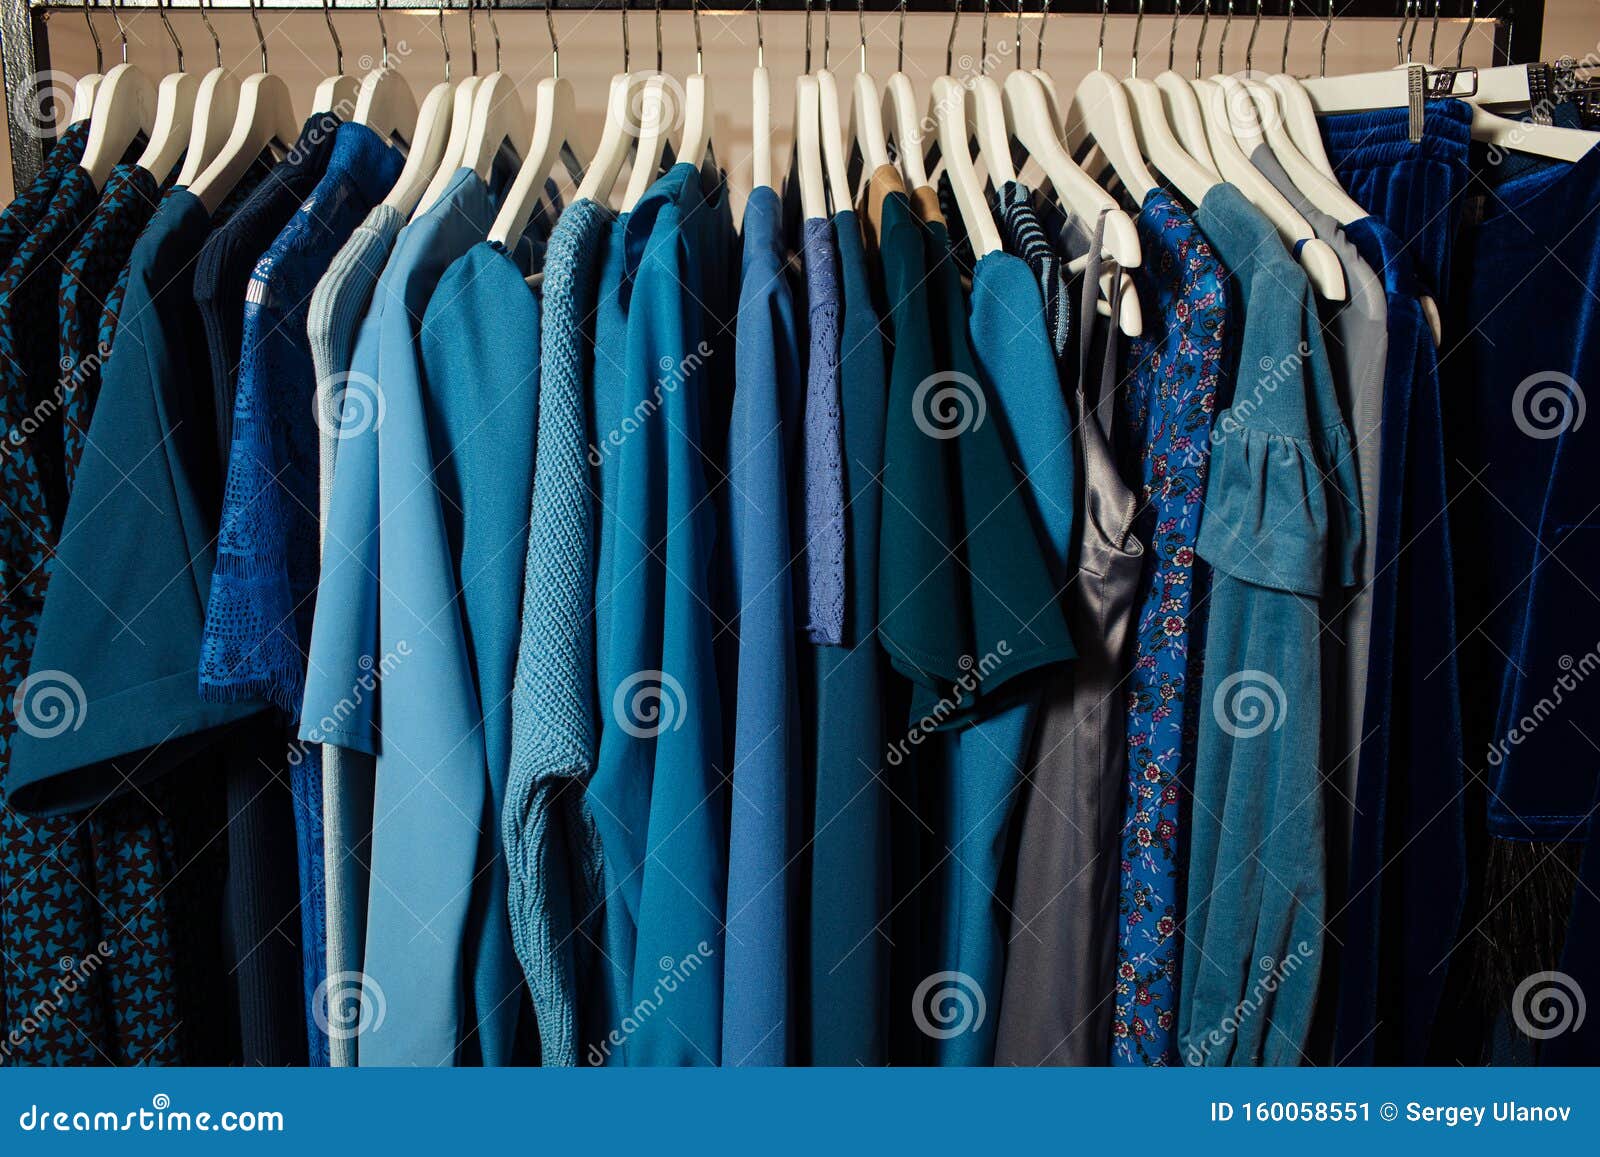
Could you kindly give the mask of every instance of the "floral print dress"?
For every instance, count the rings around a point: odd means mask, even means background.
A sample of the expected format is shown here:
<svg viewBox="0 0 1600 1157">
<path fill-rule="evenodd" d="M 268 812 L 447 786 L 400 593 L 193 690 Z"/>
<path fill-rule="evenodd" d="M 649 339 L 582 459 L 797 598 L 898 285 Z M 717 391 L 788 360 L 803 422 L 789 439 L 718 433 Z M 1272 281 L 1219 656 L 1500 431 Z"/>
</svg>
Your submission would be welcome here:
<svg viewBox="0 0 1600 1157">
<path fill-rule="evenodd" d="M 1183 807 L 1192 773 L 1196 727 L 1185 701 L 1200 692 L 1199 633 L 1203 634 L 1205 571 L 1195 552 L 1209 461 L 1211 427 L 1228 319 L 1227 273 L 1187 211 L 1170 195 L 1156 188 L 1146 196 L 1137 223 L 1145 264 L 1129 271 L 1144 305 L 1145 333 L 1130 342 L 1120 393 L 1122 429 L 1116 440 L 1131 460 L 1123 462 L 1123 477 L 1139 480 L 1142 498 L 1133 533 L 1147 546 L 1128 692 L 1127 730 L 1129 762 L 1127 812 L 1122 834 L 1119 944 L 1112 1055 L 1114 1065 L 1165 1065 L 1177 1062 L 1173 1033 L 1178 1003 Z"/>
</svg>

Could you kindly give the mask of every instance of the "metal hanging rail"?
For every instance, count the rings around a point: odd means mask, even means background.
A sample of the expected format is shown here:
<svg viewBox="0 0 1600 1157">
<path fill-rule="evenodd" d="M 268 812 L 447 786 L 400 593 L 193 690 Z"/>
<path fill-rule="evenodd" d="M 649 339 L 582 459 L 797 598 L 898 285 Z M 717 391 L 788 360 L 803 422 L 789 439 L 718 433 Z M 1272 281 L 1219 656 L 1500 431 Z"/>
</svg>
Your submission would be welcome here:
<svg viewBox="0 0 1600 1157">
<path fill-rule="evenodd" d="M 42 163 L 45 142 L 32 127 L 33 117 L 14 115 L 48 86 L 50 66 L 47 28 L 50 15 L 82 14 L 82 0 L 0 0 L 0 75 L 3 79 L 15 188 L 23 188 Z M 1495 60 L 1500 63 L 1531 63 L 1539 60 L 1545 0 L 1506 0 L 1478 4 L 1479 22 L 1493 22 Z M 1363 19 L 1393 23 L 1418 0 L 1332 0 L 1335 20 Z M 981 13 L 985 0 L 864 0 L 867 12 L 892 13 L 904 9 L 914 13 L 951 13 L 958 2 L 966 11 Z M 617 10 L 626 5 L 631 11 L 654 12 L 657 0 L 549 0 L 549 6 L 558 10 Z M 1266 16 L 1284 15 L 1287 2 L 1299 5 L 1297 14 L 1312 20 L 1326 15 L 1327 0 L 1267 0 Z M 1099 16 L 1102 0 L 1049 0 L 1049 15 Z M 117 8 L 165 8 L 169 14 L 198 10 L 198 0 L 117 0 Z M 754 0 L 710 0 L 697 5 L 704 15 L 754 13 Z M 1146 15 L 1167 8 L 1163 0 L 1109 0 L 1110 14 L 1132 16 L 1143 6 Z M 324 0 L 257 0 L 253 6 L 260 11 L 323 10 Z M 421 0 L 394 0 L 383 4 L 385 11 L 435 13 L 442 5 Z M 524 10 L 543 12 L 547 0 L 492 0 L 496 11 Z M 762 0 L 764 13 L 805 11 L 808 0 Z M 207 0 L 206 9 L 243 10 L 252 6 L 252 0 Z M 1462 19 L 1468 15 L 1469 0 L 1450 0 L 1445 18 Z M 661 11 L 688 12 L 696 0 L 659 0 Z M 991 14 L 1014 11 L 1014 0 L 990 0 Z M 445 0 L 443 8 L 464 13 L 472 0 Z M 351 13 L 373 5 L 340 3 L 337 10 Z M 1197 0 L 1179 0 L 1186 12 L 1200 12 Z M 856 6 L 848 0 L 837 0 L 835 14 Z M 820 0 L 809 0 L 813 10 L 821 7 Z"/>
</svg>

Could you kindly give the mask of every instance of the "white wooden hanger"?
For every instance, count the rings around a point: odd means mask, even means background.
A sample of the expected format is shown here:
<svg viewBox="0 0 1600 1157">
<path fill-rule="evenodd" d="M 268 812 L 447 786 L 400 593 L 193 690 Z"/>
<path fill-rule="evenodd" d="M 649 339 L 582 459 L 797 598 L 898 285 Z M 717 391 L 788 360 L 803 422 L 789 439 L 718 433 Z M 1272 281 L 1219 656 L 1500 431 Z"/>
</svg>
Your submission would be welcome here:
<svg viewBox="0 0 1600 1157">
<path fill-rule="evenodd" d="M 96 63 L 94 72 L 81 77 L 75 82 L 73 102 L 67 118 L 67 124 L 76 124 L 89 118 L 92 114 L 95 95 L 103 78 L 103 51 L 98 32 L 93 23 L 88 0 L 82 0 L 83 14 L 95 49 Z"/>
<path fill-rule="evenodd" d="M 498 34 L 495 39 L 495 70 L 480 80 L 474 95 L 473 110 L 460 167 L 472 168 L 485 182 L 490 178 L 496 159 L 507 145 L 516 150 L 532 135 L 529 119 L 515 80 L 500 67 Z M 469 0 L 469 35 L 471 39 L 474 73 L 477 65 L 473 9 Z"/>
<path fill-rule="evenodd" d="M 1142 333 L 1142 314 L 1139 299 L 1126 269 L 1142 264 L 1141 247 L 1134 222 L 1096 181 L 1074 160 L 1063 143 L 1058 129 L 1060 118 L 1049 76 L 1042 68 L 1043 39 L 1048 19 L 1048 3 L 1042 6 L 1033 70 L 1016 67 L 1008 74 L 1002 91 L 1008 132 L 1020 142 L 1047 178 L 1056 197 L 1081 221 L 1095 221 L 1105 211 L 1104 247 L 1112 260 L 1102 272 L 1098 308 L 1108 317 L 1112 292 L 1111 277 L 1118 277 L 1123 282 L 1118 327 L 1131 337 Z M 1086 257 L 1069 263 L 1074 272 L 1086 267 Z M 1021 46 L 1019 9 L 1019 27 L 1015 49 L 1020 66 Z"/>
<path fill-rule="evenodd" d="M 699 168 L 711 146 L 713 125 L 709 82 L 704 72 L 699 0 L 690 0 L 695 44 L 695 71 L 685 79 L 684 89 L 683 130 L 677 157 L 678 163 L 687 163 Z"/>
<path fill-rule="evenodd" d="M 389 47 L 386 27 L 382 13 L 382 0 L 375 0 L 374 9 L 381 39 L 381 54 L 378 66 L 370 70 L 362 80 L 352 119 L 356 123 L 364 125 L 386 141 L 407 140 L 404 134 L 412 132 L 418 124 L 419 109 L 415 95 L 409 83 L 399 72 L 390 66 Z"/>
<path fill-rule="evenodd" d="M 1139 150 L 1170 183 L 1192 204 L 1197 206 L 1208 192 L 1220 181 L 1220 177 L 1185 150 L 1174 135 L 1163 102 L 1162 90 L 1152 80 L 1138 76 L 1138 37 L 1136 28 L 1130 75 L 1120 82 L 1129 99 Z M 1179 12 L 1178 0 L 1174 0 L 1167 72 L 1171 72 Z M 1193 97 L 1185 85 L 1183 90 Z"/>
<path fill-rule="evenodd" d="M 1198 101 L 1190 80 L 1174 71 L 1170 53 L 1168 67 L 1154 79 L 1163 99 L 1163 107 L 1169 124 L 1185 152 L 1218 182 L 1222 178 L 1210 150 Z M 1202 58 L 1211 9 L 1211 0 L 1203 0 L 1202 19 L 1195 47 L 1193 78 L 1198 81 L 1203 71 Z"/>
<path fill-rule="evenodd" d="M 323 12 L 327 29 L 334 47 L 336 61 L 335 72 L 320 82 L 314 92 L 310 111 L 314 115 L 331 114 L 345 120 L 353 113 L 360 89 L 360 83 L 355 77 L 344 74 L 342 46 L 331 17 L 331 0 L 322 0 Z"/>
<path fill-rule="evenodd" d="M 882 114 L 882 93 L 867 67 L 867 41 L 863 0 L 858 0 L 859 69 L 852 82 L 852 100 L 847 135 L 862 159 L 865 173 L 869 174 L 890 161 Z M 904 0 L 902 0 L 900 19 L 904 21 Z"/>
<path fill-rule="evenodd" d="M 623 212 L 631 212 L 658 176 L 667 145 L 669 134 L 679 110 L 674 99 L 675 86 L 662 71 L 663 57 L 661 19 L 658 0 L 655 16 L 656 70 L 646 76 L 636 102 L 631 102 L 630 114 L 633 124 L 631 131 L 637 135 L 633 166 L 622 199 Z M 637 109 L 637 117 L 632 115 L 632 109 Z"/>
<path fill-rule="evenodd" d="M 1110 163 L 1118 178 L 1133 199 L 1140 203 L 1157 183 L 1143 162 L 1127 97 L 1120 83 L 1103 68 L 1105 29 L 1110 0 L 1102 0 L 1100 29 L 1096 69 L 1085 76 L 1074 91 L 1067 114 L 1066 145 L 1074 155 L 1082 155 L 1091 139 Z"/>
<path fill-rule="evenodd" d="M 894 158 L 903 181 L 908 189 L 926 186 L 929 182 L 925 164 L 926 149 L 923 124 L 912 81 L 904 71 L 904 29 L 906 2 L 902 0 L 900 5 L 896 71 L 888 78 L 883 91 L 881 106 L 886 134 L 886 145 L 892 141 Z"/>
<path fill-rule="evenodd" d="M 168 18 L 166 7 L 157 0 L 157 10 L 166 31 L 174 46 L 177 59 L 176 71 L 163 77 L 158 86 L 155 118 L 146 147 L 136 163 L 152 175 L 158 183 L 164 181 L 188 146 L 199 85 L 199 79 L 184 71 L 184 53 L 182 44 Z"/>
<path fill-rule="evenodd" d="M 532 138 L 521 167 L 489 232 L 488 239 L 511 249 L 519 242 L 544 192 L 546 183 L 558 159 L 567 154 L 583 163 L 576 137 L 577 107 L 575 92 L 570 81 L 559 74 L 559 47 L 549 0 L 545 0 L 545 14 L 552 45 L 552 76 L 540 80 L 535 90 L 535 114 Z"/>
<path fill-rule="evenodd" d="M 210 21 L 205 4 L 202 0 L 197 11 L 213 41 L 216 64 L 199 79 L 192 122 L 183 163 L 174 182 L 177 187 L 189 188 L 220 151 L 230 135 L 237 115 L 241 86 L 237 77 L 223 65 L 220 39 Z"/>
<path fill-rule="evenodd" d="M 448 132 L 436 167 L 430 171 L 428 181 L 411 214 L 410 220 L 414 220 L 434 205 L 463 166 L 467 139 L 471 131 L 476 97 L 480 79 L 476 74 L 477 63 L 475 37 L 469 8 L 469 37 L 472 74 L 454 84 L 450 96 Z M 445 10 L 442 1 L 438 13 L 439 30 L 444 51 L 445 84 L 451 84 L 452 60 L 448 41 L 445 34 Z M 407 176 L 403 170 L 401 181 Z"/>
<path fill-rule="evenodd" d="M 792 132 L 793 150 L 789 174 L 789 181 L 798 181 L 801 211 L 804 220 L 827 217 L 827 191 L 820 138 L 820 92 L 815 76 L 801 73 L 796 79 L 793 128 Z"/>
<path fill-rule="evenodd" d="M 955 7 L 947 45 L 946 74 L 935 78 L 931 90 L 932 115 L 945 173 L 950 182 L 956 204 L 975 260 L 1003 249 L 1000 234 L 977 173 L 970 150 L 971 132 L 966 118 L 966 87 L 953 74 L 954 42 L 961 14 L 959 2 Z"/>
<path fill-rule="evenodd" d="M 619 175 L 636 141 L 636 134 L 631 117 L 631 110 L 641 97 L 643 77 L 629 73 L 631 51 L 627 6 L 620 7 L 622 28 L 623 62 L 622 71 L 612 77 L 608 92 L 605 121 L 593 161 L 588 167 L 575 195 L 575 199 L 609 203 Z"/>
<path fill-rule="evenodd" d="M 1331 180 L 1337 181 L 1331 164 L 1327 156 L 1312 103 L 1299 81 L 1287 72 L 1287 52 L 1289 35 L 1286 29 L 1279 73 L 1267 78 L 1267 84 L 1274 90 L 1285 129 L 1299 152 L 1315 169 Z M 1333 13 L 1333 0 L 1328 0 L 1319 47 L 1322 75 L 1326 75 L 1326 54 Z M 1293 20 L 1294 0 L 1288 0 L 1289 24 Z M 1475 13 L 1477 0 L 1472 0 Z"/>
<path fill-rule="evenodd" d="M 849 155 L 845 143 L 842 103 L 836 78 L 829 66 L 831 42 L 831 0 L 824 0 L 824 7 L 822 67 L 813 74 L 817 82 L 819 107 L 818 111 L 819 131 L 829 198 L 833 210 L 849 208 L 852 202 L 848 170 Z"/>
<path fill-rule="evenodd" d="M 251 0 L 250 13 L 256 31 L 263 71 L 247 78 L 241 86 L 238 108 L 231 133 L 218 154 L 189 188 L 209 213 L 213 214 L 265 148 L 275 142 L 288 149 L 297 137 L 298 128 L 288 87 L 282 78 L 269 72 L 266 44 L 260 26 L 257 5 Z"/>
<path fill-rule="evenodd" d="M 102 188 L 112 169 L 141 134 L 148 137 L 154 126 L 157 97 L 155 85 L 141 69 L 127 62 L 127 37 L 114 1 L 110 6 L 121 41 L 122 61 L 105 74 L 96 92 L 89 133 L 80 163 L 98 191 Z"/>
</svg>

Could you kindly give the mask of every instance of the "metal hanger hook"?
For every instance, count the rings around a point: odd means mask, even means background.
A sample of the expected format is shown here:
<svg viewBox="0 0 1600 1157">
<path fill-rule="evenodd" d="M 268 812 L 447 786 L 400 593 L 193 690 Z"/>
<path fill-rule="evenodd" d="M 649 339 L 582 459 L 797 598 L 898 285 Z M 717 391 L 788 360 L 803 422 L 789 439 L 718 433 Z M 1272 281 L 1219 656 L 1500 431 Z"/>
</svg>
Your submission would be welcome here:
<svg viewBox="0 0 1600 1157">
<path fill-rule="evenodd" d="M 1435 51 L 1440 15 L 1440 0 L 1434 0 L 1434 8 L 1428 50 L 1428 65 L 1433 66 L 1435 58 Z"/>
<path fill-rule="evenodd" d="M 477 0 L 467 0 L 467 19 L 469 38 L 469 56 L 471 75 L 477 76 L 479 71 L 479 65 L 476 34 L 475 16 Z"/>
<path fill-rule="evenodd" d="M 1038 34 L 1036 38 L 1036 47 L 1035 68 L 1042 70 L 1043 45 L 1050 12 L 1050 0 L 1041 0 Z M 1019 0 L 1019 8 L 1023 1 Z"/>
<path fill-rule="evenodd" d="M 1286 0 L 1286 19 L 1280 57 L 1280 73 L 1287 73 L 1287 60 L 1295 15 L 1295 0 Z"/>
<path fill-rule="evenodd" d="M 390 64 L 388 35 L 383 15 L 383 0 L 374 0 L 374 10 L 379 30 L 381 47 L 380 64 L 380 69 L 387 70 Z"/>
<path fill-rule="evenodd" d="M 1212 0 L 1203 0 L 1202 17 L 1202 24 L 1198 35 L 1195 49 L 1194 78 L 1198 80 L 1202 75 L 1203 64 L 1202 59 L 1211 9 Z"/>
<path fill-rule="evenodd" d="M 662 17 L 661 0 L 655 0 L 654 12 L 656 56 L 656 72 L 660 73 L 663 68 L 663 59 Z"/>
<path fill-rule="evenodd" d="M 900 0 L 898 11 L 896 73 L 903 73 L 904 55 L 904 43 L 905 21 L 908 4 L 908 0 Z"/>
<path fill-rule="evenodd" d="M 1173 0 L 1172 22 L 1169 32 L 1169 46 L 1167 66 L 1167 71 L 1172 71 L 1174 66 L 1176 37 L 1179 25 L 1181 5 L 1180 0 Z"/>
<path fill-rule="evenodd" d="M 808 75 L 812 72 L 812 7 L 811 0 L 804 0 L 805 24 L 804 57 L 804 65 L 803 72 Z M 657 9 L 659 13 L 659 0 L 657 0 Z"/>
<path fill-rule="evenodd" d="M 261 61 L 261 71 L 266 74 L 269 70 L 268 50 L 259 19 L 259 6 L 255 0 L 249 0 L 249 8 L 251 20 L 256 34 Z"/>
<path fill-rule="evenodd" d="M 1465 44 L 1471 32 L 1476 19 L 1478 7 L 1478 0 L 1471 0 L 1470 8 L 1467 19 L 1467 23 L 1458 42 L 1455 60 L 1455 66 L 1460 69 L 1463 60 Z"/>
<path fill-rule="evenodd" d="M 331 17 L 332 7 L 332 0 L 322 0 L 322 6 L 326 26 L 334 47 L 336 60 L 334 75 L 343 75 L 343 55 L 342 44 Z"/>
<path fill-rule="evenodd" d="M 95 73 L 103 72 L 103 50 L 98 31 L 95 27 L 91 17 L 89 0 L 82 0 L 82 8 L 85 22 L 94 45 L 96 58 Z"/>
<path fill-rule="evenodd" d="M 501 71 L 501 42 L 495 15 L 496 7 L 495 0 L 486 0 L 486 11 L 494 46 L 495 71 Z"/>
<path fill-rule="evenodd" d="M 691 13 L 695 42 L 695 75 L 703 75 L 703 47 L 701 31 L 700 8 L 699 0 L 691 0 Z"/>
<path fill-rule="evenodd" d="M 121 62 L 125 64 L 128 58 L 128 38 L 115 0 L 110 0 L 109 7 L 115 23 L 120 43 Z"/>
<path fill-rule="evenodd" d="M 982 12 L 980 24 L 980 53 L 978 65 L 981 74 L 986 74 L 988 70 L 988 26 L 990 11 L 990 0 L 982 0 Z"/>
<path fill-rule="evenodd" d="M 1327 45 L 1334 13 L 1334 0 L 1328 0 L 1325 18 L 1323 24 L 1319 50 L 1319 75 L 1326 76 L 1326 67 Z"/>
<path fill-rule="evenodd" d="M 953 50 L 961 14 L 961 0 L 954 0 L 954 7 L 953 16 L 947 40 L 946 55 L 946 76 L 953 75 Z"/>
<path fill-rule="evenodd" d="M 452 61 L 445 19 L 445 0 L 440 0 L 438 11 L 438 22 L 440 38 L 443 52 L 443 71 L 445 83 L 450 83 L 452 76 Z"/>
<path fill-rule="evenodd" d="M 1139 65 L 1139 50 L 1143 20 L 1144 16 L 1145 0 L 1137 0 L 1136 21 L 1133 36 L 1131 52 L 1130 76 L 1137 77 Z"/>
<path fill-rule="evenodd" d="M 822 70 L 829 70 L 831 46 L 831 8 L 832 0 L 823 0 L 824 4 L 823 38 L 822 45 Z"/>
<path fill-rule="evenodd" d="M 1234 0 L 1227 0 L 1226 14 L 1223 29 L 1219 41 L 1217 60 L 1217 73 L 1222 73 L 1224 69 L 1225 48 L 1231 26 L 1231 22 L 1234 12 Z"/>
<path fill-rule="evenodd" d="M 1256 8 L 1247 45 L 1245 57 L 1245 69 L 1247 73 L 1253 70 L 1253 49 L 1257 36 L 1262 15 L 1263 0 L 1256 0 Z"/>
<path fill-rule="evenodd" d="M 1109 8 L 1109 0 L 1102 0 L 1101 6 L 1097 48 L 1097 71 L 1103 71 L 1105 38 Z"/>
<path fill-rule="evenodd" d="M 216 68 L 221 69 L 223 65 L 223 58 L 220 38 L 210 20 L 205 0 L 197 0 L 198 9 L 201 19 L 213 41 L 215 54 Z"/>
<path fill-rule="evenodd" d="M 1023 6 L 1024 0 L 1016 0 L 1015 40 L 1014 45 L 1013 69 L 1019 68 L 1022 54 L 1023 32 Z"/>
<path fill-rule="evenodd" d="M 156 0 L 158 14 L 175 49 L 177 61 L 176 71 L 181 74 L 184 70 L 184 51 L 183 46 L 168 16 L 168 8 L 173 0 L 167 0 L 167 4 L 162 4 L 160 0 Z"/>
<path fill-rule="evenodd" d="M 1402 7 L 1401 20 L 1396 37 L 1396 50 L 1397 66 L 1405 63 L 1404 49 L 1405 35 L 1409 21 L 1413 0 L 1402 0 Z"/>
<path fill-rule="evenodd" d="M 859 71 L 863 73 L 867 72 L 867 34 L 865 24 L 865 13 L 864 6 L 865 0 L 858 0 L 859 67 Z"/>
</svg>

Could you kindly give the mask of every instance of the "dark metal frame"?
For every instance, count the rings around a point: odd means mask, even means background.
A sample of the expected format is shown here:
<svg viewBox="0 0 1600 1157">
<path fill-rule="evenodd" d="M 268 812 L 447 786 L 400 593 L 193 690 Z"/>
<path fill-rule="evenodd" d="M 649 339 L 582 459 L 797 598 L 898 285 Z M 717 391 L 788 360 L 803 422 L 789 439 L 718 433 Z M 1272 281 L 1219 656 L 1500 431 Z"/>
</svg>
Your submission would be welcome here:
<svg viewBox="0 0 1600 1157">
<path fill-rule="evenodd" d="M 46 14 L 82 13 L 82 4 L 71 0 L 0 0 L 0 75 L 3 79 L 15 188 L 23 188 L 41 165 L 45 142 L 28 130 L 28 118 L 11 115 L 18 102 L 33 99 L 42 74 L 50 70 Z M 1495 58 L 1498 62 L 1527 63 L 1539 61 L 1545 0 L 1492 0 L 1478 5 L 1481 19 L 1495 22 Z M 1406 0 L 1334 0 L 1335 19 L 1396 20 Z M 618 9 L 626 3 L 631 10 L 650 11 L 657 6 L 654 0 L 549 0 L 556 9 Z M 1097 15 L 1101 10 L 1101 0 L 1049 0 L 1051 14 Z M 260 0 L 256 7 L 263 10 L 321 10 L 323 0 Z M 904 0 L 908 12 L 952 12 L 951 0 Z M 387 11 L 435 12 L 440 5 L 419 0 L 395 0 L 384 5 Z M 703 12 L 753 10 L 753 1 L 707 0 L 701 6 Z M 807 0 L 761 0 L 763 12 L 805 10 Z M 495 0 L 496 10 L 540 10 L 546 0 Z M 865 0 L 867 11 L 892 12 L 900 8 L 902 0 Z M 1140 0 L 1109 0 L 1113 15 L 1133 15 Z M 661 10 L 687 12 L 693 0 L 659 0 Z M 215 0 L 207 6 L 223 9 L 247 9 L 251 0 Z M 1301 0 L 1299 13 L 1305 19 L 1316 19 L 1305 9 L 1326 10 L 1321 0 Z M 119 0 L 119 7 L 140 8 L 156 7 L 157 0 Z M 1452 0 L 1450 17 L 1466 16 L 1470 0 Z M 1164 0 L 1148 0 L 1145 15 L 1171 11 Z M 1014 11 L 1013 0 L 992 0 L 992 14 Z M 170 11 L 194 8 L 193 0 L 169 0 Z M 956 0 L 968 11 L 980 12 L 983 0 Z M 1284 11 L 1281 0 L 1266 0 L 1270 13 Z M 836 15 L 853 7 L 849 0 L 836 0 Z M 464 10 L 466 5 L 456 0 L 446 0 L 445 7 Z M 1195 0 L 1180 0 L 1186 7 L 1199 11 Z M 811 7 L 821 9 L 823 0 L 812 0 Z M 1247 0 L 1239 8 L 1250 10 Z M 1219 0 L 1212 15 L 1223 6 Z"/>
</svg>

